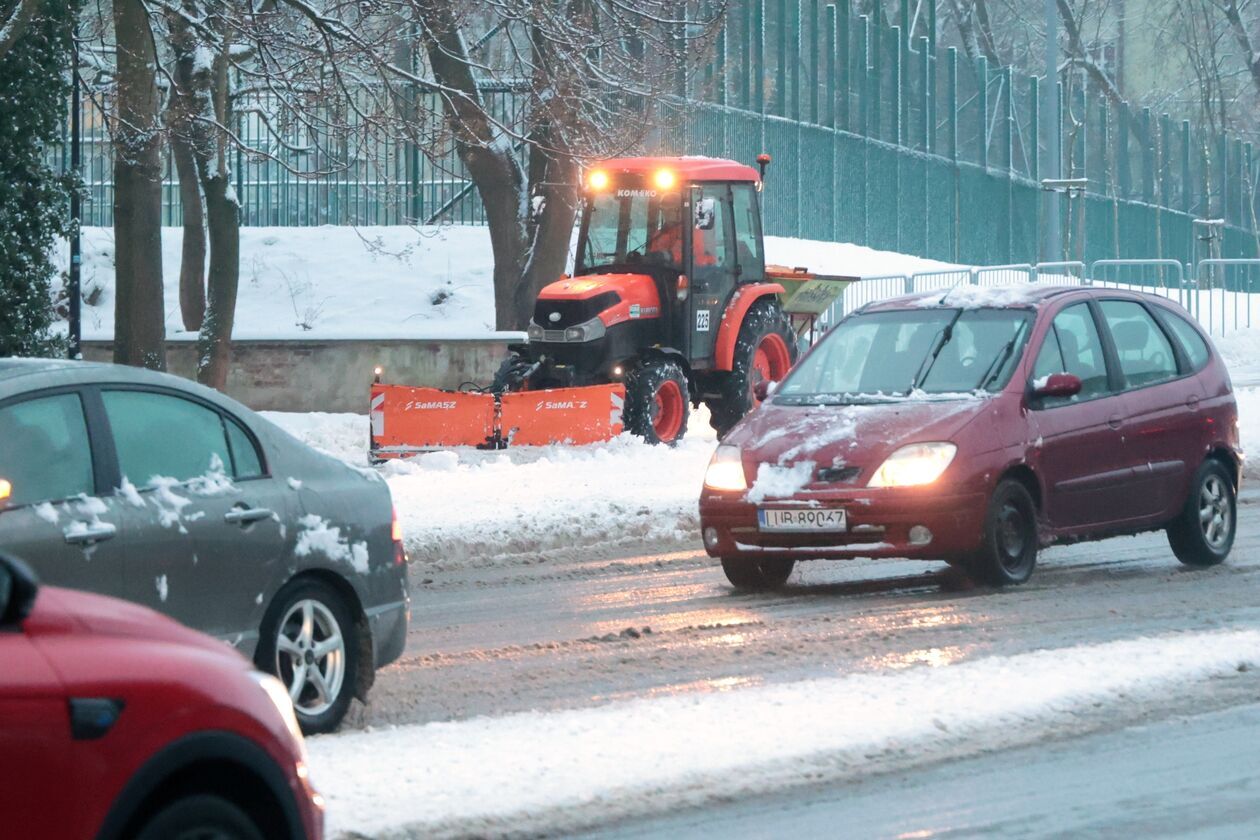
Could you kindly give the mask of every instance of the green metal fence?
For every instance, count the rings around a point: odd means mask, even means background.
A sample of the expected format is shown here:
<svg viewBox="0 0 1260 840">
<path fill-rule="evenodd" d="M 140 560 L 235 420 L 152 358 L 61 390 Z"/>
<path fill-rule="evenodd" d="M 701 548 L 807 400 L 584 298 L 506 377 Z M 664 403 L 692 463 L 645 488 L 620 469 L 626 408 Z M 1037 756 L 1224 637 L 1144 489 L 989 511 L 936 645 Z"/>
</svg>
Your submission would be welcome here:
<svg viewBox="0 0 1260 840">
<path fill-rule="evenodd" d="M 1191 262 L 1207 258 L 1258 257 L 1256 184 L 1260 167 L 1250 143 L 1110 101 L 1078 75 L 1056 79 L 1056 113 L 1042 114 L 1038 99 L 1045 81 L 937 46 L 934 3 L 920 20 L 903 1 L 897 25 L 854 13 L 850 0 L 732 0 L 709 65 L 660 107 L 659 123 L 642 152 L 705 154 L 750 161 L 763 150 L 775 157 L 763 195 L 767 233 L 850 242 L 968 264 L 996 264 L 1145 257 Z M 451 148 L 429 158 L 405 141 L 363 134 L 318 143 L 298 132 L 277 144 L 252 115 L 238 125 L 243 144 L 235 170 L 246 224 L 308 225 L 313 224 L 481 223 L 485 218 L 478 197 Z M 85 206 L 88 224 L 110 224 L 109 148 L 99 120 L 88 119 L 86 174 L 91 198 Z M 1040 234 L 1053 206 L 1042 184 L 1049 167 L 1046 125 L 1060 134 L 1062 178 L 1086 180 L 1088 186 L 1059 200 L 1061 245 L 1044 254 Z M 501 120 L 517 125 L 526 117 L 524 94 L 501 90 L 486 92 Z M 178 190 L 171 174 L 166 191 L 166 220 L 179 222 Z"/>
</svg>

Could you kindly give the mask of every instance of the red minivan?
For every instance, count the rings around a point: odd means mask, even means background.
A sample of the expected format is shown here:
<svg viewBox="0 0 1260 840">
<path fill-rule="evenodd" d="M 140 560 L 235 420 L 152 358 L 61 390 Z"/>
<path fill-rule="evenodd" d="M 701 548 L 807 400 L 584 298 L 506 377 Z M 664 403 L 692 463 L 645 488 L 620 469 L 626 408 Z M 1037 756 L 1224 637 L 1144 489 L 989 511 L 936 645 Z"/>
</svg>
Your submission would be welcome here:
<svg viewBox="0 0 1260 840">
<path fill-rule="evenodd" d="M 1235 400 L 1227 371 L 1208 338 L 1183 309 L 1166 298 L 1117 289 L 1027 285 L 1007 288 L 964 287 L 870 304 L 838 323 L 798 364 L 771 395 L 721 441 L 706 474 L 699 506 L 704 544 L 737 589 L 764 589 L 785 583 L 796 560 L 893 557 L 945 560 L 997 585 L 1024 583 L 1032 573 L 1040 545 L 1165 529 L 1174 554 L 1190 566 L 1211 566 L 1225 559 L 1233 543 L 1241 462 Z"/>
<path fill-rule="evenodd" d="M 226 840 L 317 839 L 322 836 L 323 803 L 310 784 L 302 738 L 288 693 L 275 677 L 258 672 L 235 650 L 147 609 L 117 599 L 36 584 L 32 571 L 20 561 L 0 555 L 0 836 L 13 838 L 158 840 L 210 837 Z"/>
</svg>

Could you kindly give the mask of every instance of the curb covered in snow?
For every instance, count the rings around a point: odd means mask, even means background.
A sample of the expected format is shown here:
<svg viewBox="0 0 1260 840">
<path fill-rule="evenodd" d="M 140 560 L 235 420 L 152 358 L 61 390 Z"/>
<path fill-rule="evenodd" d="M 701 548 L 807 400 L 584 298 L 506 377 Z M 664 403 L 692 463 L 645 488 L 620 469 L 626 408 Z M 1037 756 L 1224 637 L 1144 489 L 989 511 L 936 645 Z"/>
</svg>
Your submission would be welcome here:
<svg viewBox="0 0 1260 840">
<path fill-rule="evenodd" d="M 1260 662 L 1260 631 L 1248 630 L 1146 638 L 983 659 L 945 666 L 760 686 L 613 703 L 595 708 L 483 718 L 310 739 L 313 780 L 328 800 L 329 836 L 348 831 L 423 836 L 456 832 L 491 833 L 581 826 L 612 818 L 651 813 L 741 793 L 757 793 L 864 769 L 879 756 L 904 752 L 926 762 L 961 743 L 975 750 L 997 744 L 1017 731 L 1024 742 L 1050 735 L 1095 708 L 1163 699 L 1173 689 Z"/>
</svg>

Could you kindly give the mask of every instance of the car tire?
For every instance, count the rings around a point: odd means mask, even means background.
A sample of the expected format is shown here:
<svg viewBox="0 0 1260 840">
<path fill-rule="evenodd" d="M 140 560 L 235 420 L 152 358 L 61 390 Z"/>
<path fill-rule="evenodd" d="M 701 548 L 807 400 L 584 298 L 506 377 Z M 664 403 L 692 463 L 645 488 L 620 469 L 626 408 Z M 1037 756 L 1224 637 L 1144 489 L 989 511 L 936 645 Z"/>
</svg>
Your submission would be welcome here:
<svg viewBox="0 0 1260 840">
<path fill-rule="evenodd" d="M 274 599 L 262 625 L 256 663 L 260 669 L 275 675 L 289 691 L 302 732 L 309 735 L 334 731 L 343 719 L 356 692 L 361 653 L 358 622 L 342 595 L 326 583 L 310 578 L 299 578 L 285 585 Z"/>
<path fill-rule="evenodd" d="M 1200 568 L 1214 566 L 1224 561 L 1232 549 L 1236 528 L 1237 507 L 1234 485 L 1227 469 L 1220 461 L 1209 459 L 1201 464 L 1194 477 L 1188 497 L 1180 514 L 1166 529 L 1169 543 L 1176 557 L 1185 565 Z"/>
<path fill-rule="evenodd" d="M 653 444 L 675 445 L 685 435 L 690 411 L 690 398 L 687 377 L 680 363 L 666 358 L 649 358 L 630 372 L 625 381 L 626 393 L 624 415 L 626 429 Z"/>
<path fill-rule="evenodd" d="M 1039 543 L 1035 504 L 1027 488 L 1018 481 L 1009 479 L 1001 481 L 992 494 L 984 522 L 983 541 L 980 550 L 971 557 L 969 572 L 978 580 L 998 586 L 1022 584 L 1028 580 L 1035 567 Z"/>
<path fill-rule="evenodd" d="M 220 840 L 264 840 L 264 834 L 246 812 L 228 800 L 215 795 L 204 794 L 187 796 L 176 800 L 162 809 L 144 825 L 136 835 L 136 840 L 200 840 L 209 836 Z"/>
<path fill-rule="evenodd" d="M 753 560 L 742 558 L 722 558 L 721 562 L 723 570 L 728 580 L 737 590 L 752 592 L 766 591 L 776 589 L 784 585 L 792 573 L 795 564 L 794 560 Z"/>
<path fill-rule="evenodd" d="M 768 377 L 778 382 L 797 360 L 797 339 L 788 317 L 775 300 L 760 300 L 752 305 L 747 312 L 737 337 L 731 372 L 721 377 L 719 384 L 719 396 L 708 401 L 711 425 L 718 433 L 719 437 L 723 436 L 757 405 L 753 390 L 758 381 Z"/>
</svg>

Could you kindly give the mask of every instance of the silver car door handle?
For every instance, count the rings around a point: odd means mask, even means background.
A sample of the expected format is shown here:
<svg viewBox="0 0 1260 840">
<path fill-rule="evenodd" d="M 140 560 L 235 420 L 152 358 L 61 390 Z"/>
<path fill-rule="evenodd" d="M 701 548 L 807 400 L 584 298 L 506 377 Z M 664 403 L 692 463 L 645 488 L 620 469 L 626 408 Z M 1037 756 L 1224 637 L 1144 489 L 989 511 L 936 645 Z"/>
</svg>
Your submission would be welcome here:
<svg viewBox="0 0 1260 840">
<path fill-rule="evenodd" d="M 70 544 L 85 544 L 103 541 L 114 537 L 117 532 L 116 526 L 110 523 L 96 522 L 87 525 L 82 529 L 67 533 L 64 540 Z"/>
<path fill-rule="evenodd" d="M 273 511 L 263 508 L 237 508 L 225 513 L 224 520 L 229 523 L 246 524 L 270 518 L 274 516 Z"/>
</svg>

